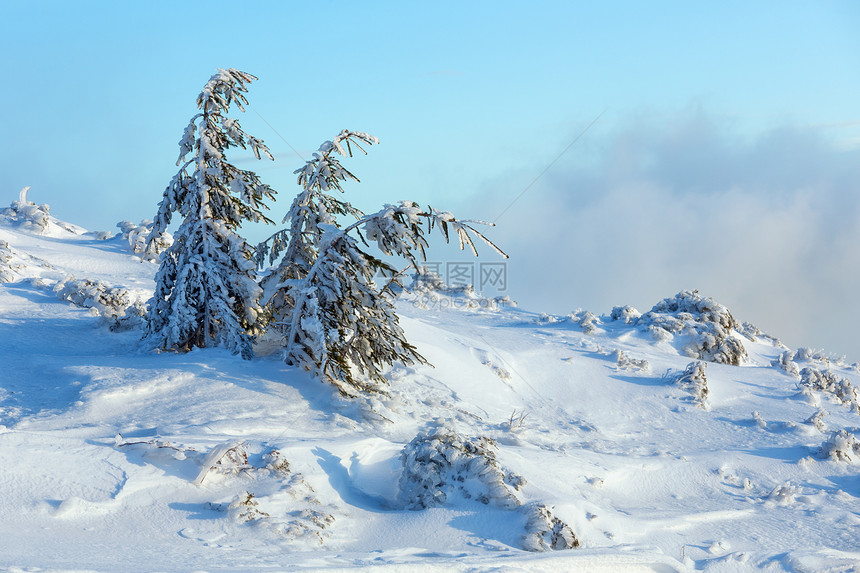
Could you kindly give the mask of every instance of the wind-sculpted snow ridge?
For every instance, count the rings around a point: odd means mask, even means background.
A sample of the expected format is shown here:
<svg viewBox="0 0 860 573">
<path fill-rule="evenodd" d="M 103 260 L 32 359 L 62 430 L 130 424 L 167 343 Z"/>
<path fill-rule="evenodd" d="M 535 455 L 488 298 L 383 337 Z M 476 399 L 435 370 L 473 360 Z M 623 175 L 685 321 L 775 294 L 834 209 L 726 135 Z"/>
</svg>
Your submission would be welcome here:
<svg viewBox="0 0 860 573">
<path fill-rule="evenodd" d="M 580 546 L 578 540 L 570 527 L 554 515 L 546 504 L 536 504 L 523 508 L 518 494 L 526 483 L 525 478 L 501 467 L 496 458 L 495 451 L 498 447 L 494 441 L 485 437 L 465 437 L 450 429 L 433 429 L 418 435 L 405 447 L 401 455 L 403 467 L 399 485 L 401 501 L 407 509 L 418 510 L 445 505 L 459 498 L 468 500 L 473 499 L 485 504 L 493 504 L 503 509 L 524 511 L 527 517 L 526 532 L 522 540 L 523 548 L 530 551 L 569 549 Z"/>
<path fill-rule="evenodd" d="M 656 304 L 650 311 L 631 321 L 641 328 L 649 331 L 656 340 L 667 342 L 680 337 L 683 351 L 688 356 L 711 362 L 733 365 L 740 365 L 749 358 L 742 342 L 733 334 L 738 332 L 739 325 L 728 309 L 711 298 L 705 298 L 699 295 L 697 291 L 682 291 L 672 298 L 668 298 Z M 629 310 L 626 315 L 621 312 L 620 316 L 630 316 Z"/>
</svg>

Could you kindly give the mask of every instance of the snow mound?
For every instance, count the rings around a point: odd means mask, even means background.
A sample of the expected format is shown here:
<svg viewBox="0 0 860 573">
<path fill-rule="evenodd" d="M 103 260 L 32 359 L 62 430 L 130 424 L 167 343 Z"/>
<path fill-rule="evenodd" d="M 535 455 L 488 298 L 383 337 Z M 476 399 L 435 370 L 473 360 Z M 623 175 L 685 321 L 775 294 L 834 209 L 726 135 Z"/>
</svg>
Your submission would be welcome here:
<svg viewBox="0 0 860 573">
<path fill-rule="evenodd" d="M 711 298 L 705 298 L 699 295 L 697 291 L 682 291 L 671 298 L 667 298 L 656 304 L 650 311 L 635 319 L 635 325 L 649 332 L 657 341 L 671 341 L 679 338 L 682 352 L 688 356 L 710 362 L 733 365 L 740 365 L 748 359 L 748 354 L 738 335 L 739 324 L 728 309 Z"/>
<path fill-rule="evenodd" d="M 6 224 L 37 234 L 51 236 L 62 236 L 68 233 L 79 235 L 85 233 L 85 230 L 77 226 L 61 221 L 50 215 L 50 207 L 46 204 L 39 205 L 27 200 L 27 193 L 30 187 L 25 187 L 21 192 L 18 200 L 12 202 L 9 208 L 0 210 L 0 216 L 4 219 Z M 108 238 L 108 234 L 100 238 Z"/>
<path fill-rule="evenodd" d="M 465 437 L 450 429 L 440 428 L 419 434 L 404 449 L 401 455 L 403 467 L 399 485 L 402 503 L 407 509 L 420 510 L 455 503 L 456 498 L 472 500 L 525 514 L 526 521 L 522 544 L 526 551 L 564 550 L 579 547 L 579 541 L 571 528 L 556 516 L 546 504 L 536 503 L 523 507 L 518 493 L 527 482 L 524 478 L 502 467 L 496 459 L 495 451 L 498 447 L 494 441 L 485 437 Z"/>
<path fill-rule="evenodd" d="M 521 505 L 517 492 L 526 483 L 523 477 L 504 470 L 498 463 L 494 451 L 497 447 L 491 439 L 483 437 L 464 437 L 450 429 L 438 429 L 419 434 L 404 449 L 401 456 L 404 470 L 400 479 L 400 494 L 404 507 L 417 510 L 447 504 L 457 496 L 466 499 L 475 499 L 485 504 L 492 503 L 506 510 Z"/>
</svg>

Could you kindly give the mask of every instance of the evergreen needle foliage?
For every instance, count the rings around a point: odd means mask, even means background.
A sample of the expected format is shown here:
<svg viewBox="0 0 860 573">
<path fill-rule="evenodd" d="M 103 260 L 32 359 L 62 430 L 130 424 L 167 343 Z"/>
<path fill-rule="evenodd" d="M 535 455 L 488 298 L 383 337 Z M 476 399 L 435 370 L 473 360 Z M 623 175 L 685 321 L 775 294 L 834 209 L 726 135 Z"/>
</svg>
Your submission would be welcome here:
<svg viewBox="0 0 860 573">
<path fill-rule="evenodd" d="M 417 260 L 425 260 L 426 233 L 438 226 L 447 241 L 453 233 L 464 250 L 467 246 L 477 256 L 473 237 L 478 237 L 506 257 L 497 247 L 472 226 L 481 222 L 456 219 L 451 213 L 421 208 L 414 202 L 404 201 L 368 215 L 329 193 L 333 191 L 343 192 L 341 182 L 359 180 L 341 165 L 336 155 L 351 156 L 353 147 L 364 152 L 363 146 L 378 143 L 376 138 L 365 133 L 344 130 L 331 141 L 326 141 L 304 167 L 295 172 L 302 188 L 284 219 L 290 225 L 257 247 L 258 263 L 274 262 L 282 255 L 279 263 L 263 282 L 269 317 L 282 332 L 286 363 L 302 367 L 334 385 L 345 395 L 379 391 L 386 382 L 383 370 L 394 362 L 410 364 L 427 362 L 406 339 L 395 312 L 393 287 L 399 284 L 399 274 L 389 264 L 365 251 L 373 241 L 383 254 L 404 258 L 417 270 Z M 337 221 L 337 215 L 349 215 L 358 220 L 343 228 Z M 390 277 L 382 288 L 373 281 L 378 276 Z"/>
<path fill-rule="evenodd" d="M 252 75 L 233 69 L 219 69 L 206 84 L 197 99 L 198 113 L 192 117 L 180 141 L 179 170 L 165 190 L 147 244 L 148 251 L 155 249 L 170 223 L 174 212 L 185 218 L 174 235 L 174 243 L 162 253 L 154 297 L 149 302 L 144 336 L 154 347 L 186 351 L 194 347 L 222 346 L 249 359 L 252 355 L 253 336 L 259 323 L 261 290 L 257 282 L 252 248 L 236 232 L 242 221 L 270 221 L 262 213 L 264 199 L 272 199 L 275 193 L 252 172 L 240 169 L 228 162 L 224 153 L 231 147 L 250 148 L 257 158 L 272 156 L 262 141 L 244 132 L 237 120 L 226 117 L 232 103 L 243 111 L 248 84 L 257 79 Z"/>
</svg>

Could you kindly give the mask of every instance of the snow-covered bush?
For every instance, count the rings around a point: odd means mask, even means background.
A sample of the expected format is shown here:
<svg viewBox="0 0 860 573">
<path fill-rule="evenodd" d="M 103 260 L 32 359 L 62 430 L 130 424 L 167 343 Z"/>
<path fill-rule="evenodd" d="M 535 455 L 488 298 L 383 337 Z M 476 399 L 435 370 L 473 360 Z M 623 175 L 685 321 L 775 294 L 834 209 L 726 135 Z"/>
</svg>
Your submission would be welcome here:
<svg viewBox="0 0 860 573">
<path fill-rule="evenodd" d="M 39 234 L 43 234 L 48 230 L 50 223 L 50 209 L 47 204 L 39 205 L 27 200 L 27 193 L 30 188 L 26 187 L 21 190 L 18 200 L 12 202 L 10 207 L 4 210 L 3 213 L 10 221 L 16 223 L 22 228 Z"/>
<path fill-rule="evenodd" d="M 12 263 L 12 251 L 7 242 L 0 240 L 0 284 L 13 282 L 15 279 L 15 275 Z"/>
<path fill-rule="evenodd" d="M 625 324 L 629 324 L 633 322 L 641 316 L 641 313 L 632 306 L 626 305 L 624 306 L 616 306 L 612 308 L 610 316 L 611 320 L 615 321 L 622 320 Z"/>
<path fill-rule="evenodd" d="M 688 356 L 711 362 L 735 365 L 743 363 L 748 357 L 742 342 L 733 336 L 733 332 L 737 332 L 738 324 L 728 309 L 710 298 L 703 298 L 695 291 L 682 291 L 673 297 L 665 299 L 657 304 L 648 312 L 636 319 L 635 324 L 641 328 L 649 331 L 656 340 L 670 340 L 676 335 L 688 338 L 682 349 Z"/>
<path fill-rule="evenodd" d="M 256 495 L 247 491 L 240 493 L 226 508 L 228 515 L 238 522 L 261 527 L 289 541 L 308 541 L 315 544 L 322 544 L 330 535 L 329 530 L 336 520 L 334 516 L 335 508 L 324 505 L 318 498 L 314 490 L 301 474 L 291 472 L 289 463 L 276 449 L 263 455 L 264 468 L 243 465 L 242 471 L 253 477 L 258 484 L 264 483 L 267 476 L 272 477 L 279 482 L 277 491 L 268 495 Z"/>
<path fill-rule="evenodd" d="M 292 472 L 289 463 L 277 449 L 270 450 L 261 456 L 262 465 L 256 456 L 249 456 L 247 441 L 215 446 L 207 452 L 158 438 L 125 440 L 119 433 L 115 439 L 115 448 L 134 451 L 142 455 L 143 460 L 163 467 L 185 465 L 200 472 L 193 483 L 198 486 L 218 480 L 218 489 L 229 488 L 231 484 L 241 484 L 242 489 L 227 502 L 208 504 L 211 509 L 223 512 L 231 519 L 242 525 L 262 528 L 288 541 L 305 541 L 318 546 L 330 535 L 329 530 L 335 521 L 336 508 L 324 504 L 301 473 Z M 258 488 L 253 492 L 246 489 L 249 483 Z"/>
<path fill-rule="evenodd" d="M 594 334 L 597 332 L 600 319 L 590 311 L 578 309 L 570 314 L 568 317 L 570 321 L 580 326 L 584 333 L 589 335 Z"/>
<path fill-rule="evenodd" d="M 462 309 L 491 311 L 495 312 L 504 306 L 516 307 L 517 303 L 507 295 L 498 296 L 493 298 L 485 297 L 476 292 L 471 284 L 451 286 L 447 286 L 439 275 L 435 272 L 422 265 L 418 265 L 418 271 L 412 275 L 412 282 L 403 288 L 406 292 L 405 297 L 413 302 L 414 306 L 425 310 L 434 309 Z"/>
<path fill-rule="evenodd" d="M 816 428 L 820 432 L 824 432 L 826 429 L 826 425 L 823 418 L 829 414 L 826 410 L 819 408 L 817 412 L 804 421 L 804 423 L 811 425 Z"/>
<path fill-rule="evenodd" d="M 113 330 L 123 330 L 138 326 L 142 321 L 142 317 L 145 309 L 142 303 L 131 295 L 128 290 L 120 287 L 112 287 L 98 280 L 84 279 L 79 280 L 68 276 L 66 279 L 55 284 L 53 289 L 59 298 L 80 307 L 93 309 L 100 316 L 107 320 Z"/>
<path fill-rule="evenodd" d="M 807 367 L 800 371 L 801 378 L 800 385 L 803 392 L 807 393 L 812 390 L 821 391 L 832 395 L 842 403 L 848 405 L 856 412 L 860 413 L 860 394 L 848 379 L 838 376 L 829 370 L 819 370 L 812 367 Z"/>
<path fill-rule="evenodd" d="M 684 371 L 678 372 L 671 376 L 672 381 L 691 395 L 693 401 L 700 407 L 706 410 L 709 408 L 707 400 L 709 392 L 707 384 L 706 369 L 706 363 L 699 361 L 689 363 Z"/>
<path fill-rule="evenodd" d="M 233 102 L 241 111 L 247 101 L 243 93 L 256 77 L 234 69 L 219 69 L 206 84 L 197 99 L 197 107 L 202 111 L 192 117 L 180 142 L 179 170 L 165 190 L 147 242 L 146 256 L 152 256 L 163 244 L 163 237 L 175 212 L 184 217 L 171 245 L 161 255 L 154 296 L 149 303 L 144 337 L 153 347 L 183 351 L 196 347 L 222 346 L 246 359 L 253 355 L 252 345 L 263 312 L 259 302 L 262 292 L 257 282 L 252 249 L 237 232 L 242 222 L 271 222 L 262 214 L 263 200 L 273 198 L 274 192 L 252 172 L 240 169 L 226 161 L 225 152 L 232 147 L 250 148 L 258 159 L 263 155 L 273 158 L 262 141 L 244 132 L 237 121 L 226 116 Z"/>
<path fill-rule="evenodd" d="M 823 444 L 819 450 L 819 457 L 822 459 L 829 459 L 835 461 L 841 461 L 851 463 L 860 460 L 860 444 L 854 435 L 843 429 L 833 433 L 827 441 Z"/>
<path fill-rule="evenodd" d="M 785 348 L 785 345 L 778 338 L 764 332 L 750 322 L 742 322 L 736 330 L 745 337 L 754 342 L 762 339 L 771 343 L 774 347 L 781 348 Z"/>
<path fill-rule="evenodd" d="M 467 437 L 447 429 L 437 429 L 417 435 L 401 452 L 403 468 L 399 483 L 401 501 L 405 508 L 417 510 L 444 505 L 456 496 L 468 499 L 475 499 L 485 504 L 492 503 L 500 507 L 509 509 L 521 505 L 517 493 L 525 483 L 524 478 L 502 468 L 496 460 L 495 451 L 497 446 L 491 439 L 484 437 Z"/>
<path fill-rule="evenodd" d="M 138 225 L 126 220 L 118 222 L 116 226 L 120 229 L 123 239 L 127 241 L 132 253 L 139 255 L 143 260 L 156 260 L 158 254 L 167 249 L 173 242 L 173 238 L 171 234 L 166 231 L 160 235 L 154 236 L 149 250 L 147 250 L 147 246 L 154 224 L 151 220 L 143 220 Z"/>
<path fill-rule="evenodd" d="M 523 548 L 529 551 L 564 550 L 580 547 L 580 543 L 571 528 L 565 523 L 554 515 L 549 507 L 544 504 L 534 504 L 523 508 L 527 518 L 526 533 L 523 539 Z"/>
<path fill-rule="evenodd" d="M 792 376 L 800 376 L 798 365 L 794 361 L 795 353 L 785 349 L 781 354 L 779 358 L 772 361 L 771 363 L 774 367 L 779 369 Z"/>
<path fill-rule="evenodd" d="M 646 371 L 650 370 L 650 365 L 647 360 L 641 359 L 635 359 L 628 356 L 620 349 L 616 349 L 611 356 L 615 358 L 616 362 L 616 366 L 618 370 Z"/>
<path fill-rule="evenodd" d="M 799 362 L 809 362 L 821 364 L 827 367 L 836 366 L 847 366 L 846 356 L 833 355 L 822 350 L 817 350 L 805 347 L 799 347 L 795 354 L 795 360 Z M 856 370 L 857 363 L 849 365 Z"/>
<path fill-rule="evenodd" d="M 580 543 L 569 526 L 554 515 L 549 507 L 543 504 L 533 504 L 523 507 L 518 494 L 525 484 L 525 478 L 507 470 L 498 463 L 495 453 L 497 447 L 494 441 L 485 437 L 467 437 L 449 429 L 436 429 L 420 434 L 404 447 L 401 456 L 403 467 L 399 483 L 399 497 L 403 507 L 413 510 L 420 510 L 452 503 L 456 498 L 479 501 L 485 504 L 493 504 L 504 509 L 520 511 L 526 516 L 525 534 L 522 539 L 523 548 L 530 551 L 558 550 L 578 547 Z"/>
<path fill-rule="evenodd" d="M 437 273 L 424 265 L 418 265 L 416 271 L 412 276 L 412 283 L 406 288 L 410 291 L 419 294 L 423 294 L 439 292 L 444 293 L 448 291 L 448 287 L 444 282 L 441 276 Z"/>
<path fill-rule="evenodd" d="M 255 498 L 254 494 L 246 491 L 241 494 L 228 505 L 228 514 L 234 519 L 240 522 L 245 523 L 251 522 L 271 517 L 269 513 L 264 512 L 259 509 L 259 503 Z"/>
</svg>

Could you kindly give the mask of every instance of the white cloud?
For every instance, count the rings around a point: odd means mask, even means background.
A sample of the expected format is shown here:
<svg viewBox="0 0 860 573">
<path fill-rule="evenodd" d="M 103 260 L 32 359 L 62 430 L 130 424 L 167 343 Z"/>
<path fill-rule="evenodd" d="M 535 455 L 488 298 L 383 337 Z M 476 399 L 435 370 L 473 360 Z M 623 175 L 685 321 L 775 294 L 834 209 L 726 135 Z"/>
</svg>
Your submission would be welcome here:
<svg viewBox="0 0 860 573">
<path fill-rule="evenodd" d="M 733 134 L 701 113 L 667 124 L 635 123 L 612 136 L 600 161 L 591 168 L 565 171 L 559 164 L 500 220 L 492 235 L 510 253 L 509 276 L 511 294 L 528 309 L 567 312 L 578 306 L 605 313 L 615 304 L 632 304 L 643 310 L 680 290 L 695 288 L 729 306 L 740 320 L 750 321 L 793 346 L 818 346 L 860 361 L 860 344 L 856 343 L 855 326 L 860 324 L 860 224 L 860 152 L 833 144 L 820 129 L 786 127 L 748 137 Z M 463 213 L 478 211 L 474 205 L 461 208 Z M 486 207 L 487 197 L 479 213 L 501 209 Z"/>
</svg>

